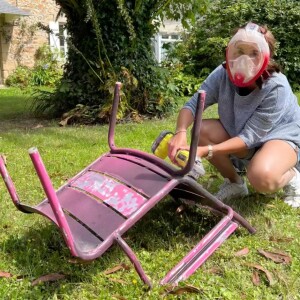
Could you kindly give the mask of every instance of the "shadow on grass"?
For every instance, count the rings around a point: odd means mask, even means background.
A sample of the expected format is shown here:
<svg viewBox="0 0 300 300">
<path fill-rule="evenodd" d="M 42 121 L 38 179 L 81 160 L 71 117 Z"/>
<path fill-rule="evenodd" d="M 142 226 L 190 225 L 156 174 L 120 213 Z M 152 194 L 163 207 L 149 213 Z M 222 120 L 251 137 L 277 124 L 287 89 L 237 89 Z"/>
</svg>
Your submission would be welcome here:
<svg viewBox="0 0 300 300">
<path fill-rule="evenodd" d="M 2 132 L 6 132 L 18 130 L 26 131 L 43 127 L 51 127 L 58 123 L 58 120 L 52 119 L 54 120 L 32 117 L 34 116 L 25 114 L 18 116 L 18 117 L 6 120 L 1 120 L 0 118 L 0 133 Z"/>
<path fill-rule="evenodd" d="M 248 196 L 239 199 L 231 200 L 226 201 L 225 203 L 231 207 L 238 213 L 244 217 L 245 219 L 252 218 L 259 215 L 263 215 L 265 210 L 267 210 L 269 205 L 271 201 L 278 197 L 278 194 L 270 195 L 265 195 L 258 193 L 254 191 L 248 191 L 250 192 Z M 254 226 L 255 228 L 255 224 L 251 224 Z"/>
<path fill-rule="evenodd" d="M 88 281 L 91 280 L 93 274 L 106 270 L 114 260 L 113 266 L 117 264 L 124 259 L 125 255 L 116 244 L 98 259 L 88 264 L 74 264 L 70 263 L 71 256 L 57 227 L 53 225 L 47 219 L 48 224 L 38 221 L 34 226 L 22 230 L 16 235 L 11 235 L 4 241 L 0 241 L 0 248 L 4 253 L 4 257 L 11 257 L 12 263 L 15 269 L 20 270 L 20 275 L 28 277 L 32 280 L 42 275 L 52 273 L 61 273 L 67 275 L 67 280 L 74 282 Z M 200 214 L 198 209 L 188 209 L 180 214 L 175 214 L 178 204 L 170 198 L 167 198 L 154 208 L 132 228 L 123 236 L 133 251 L 139 251 L 144 249 L 150 252 L 171 251 L 178 244 L 185 244 L 191 247 L 211 228 L 216 224 L 217 219 L 209 214 Z M 19 217 L 29 218 L 33 216 L 30 215 L 23 215 Z"/>
<path fill-rule="evenodd" d="M 244 197 L 224 201 L 224 204 L 228 205 L 235 211 L 247 220 L 247 218 L 262 214 L 267 209 L 269 204 L 273 199 L 278 197 L 278 194 L 269 195 L 265 195 L 255 192 L 248 183 L 249 195 Z M 212 175 L 204 179 L 201 183 L 205 188 L 213 194 L 217 192 L 219 187 L 223 183 L 223 179 L 213 174 L 218 171 L 212 170 Z"/>
<path fill-rule="evenodd" d="M 5 240 L 0 242 L 4 261 L 11 261 L 12 269 L 17 270 L 19 276 L 23 276 L 30 282 L 39 277 L 46 274 L 59 273 L 66 275 L 66 279 L 50 284 L 46 283 L 37 287 L 39 293 L 47 288 L 47 293 L 53 295 L 63 288 L 64 284 L 68 284 L 70 291 L 79 283 L 93 284 L 96 276 L 101 283 L 109 285 L 109 281 L 102 272 L 126 260 L 126 256 L 116 244 L 95 261 L 85 264 L 75 264 L 70 261 L 71 256 L 57 227 L 51 225 L 50 221 L 45 220 L 49 223 L 32 221 L 33 227 L 23 228 L 15 235 L 11 235 Z M 148 260 L 140 254 L 144 251 L 150 254 L 153 265 L 160 264 L 156 266 L 159 271 L 153 274 L 153 266 L 143 265 L 147 274 L 155 278 L 159 276 L 158 273 L 166 272 L 174 266 L 169 260 L 165 261 L 162 257 L 155 257 L 167 252 L 177 252 L 178 256 L 184 257 L 202 238 L 209 231 L 216 225 L 220 218 L 203 209 L 195 207 L 187 207 L 178 214 L 179 202 L 174 201 L 170 196 L 162 200 L 129 230 L 123 237 L 129 245 L 138 255 L 141 261 Z M 262 214 L 271 198 L 266 197 L 256 194 L 251 194 L 250 196 L 228 203 L 245 218 Z M 36 291 L 28 289 L 25 297 L 36 297 Z M 237 230 L 235 234 L 244 235 L 244 231 Z M 33 216 L 27 215 L 20 217 L 29 218 Z M 136 273 L 134 278 L 139 279 Z"/>
<path fill-rule="evenodd" d="M 219 222 L 220 217 L 215 216 L 206 210 L 191 206 L 184 206 L 184 210 L 179 213 L 180 202 L 174 201 L 170 196 L 164 199 L 133 226 L 129 231 L 125 233 L 124 237 L 133 249 L 143 248 L 148 251 L 155 251 L 159 248 L 166 250 L 170 250 L 179 242 L 184 242 L 191 243 L 199 241 L 205 234 Z M 37 261 L 43 261 L 48 257 L 55 253 L 56 261 L 62 258 L 66 259 L 70 258 L 69 252 L 57 227 L 46 219 L 49 224 L 36 228 L 29 228 L 25 236 L 12 236 L 4 242 L 0 243 L 0 247 L 5 249 L 7 253 L 16 254 L 15 262 L 21 266 L 25 266 L 28 261 L 28 257 Z M 261 214 L 270 200 L 270 198 L 262 197 L 256 195 L 252 195 L 243 199 L 231 203 L 231 207 L 244 216 Z M 23 217 L 30 218 L 30 214 Z M 53 264 L 54 268 L 58 266 Z M 40 215 L 39 218 L 44 218 Z"/>
<path fill-rule="evenodd" d="M 148 251 L 155 251 L 159 248 L 166 250 L 172 250 L 176 244 L 182 242 L 192 246 L 202 238 L 204 234 L 208 232 L 219 221 L 219 217 L 216 217 L 207 211 L 194 207 L 188 207 L 184 206 L 183 211 L 179 213 L 177 208 L 182 207 L 180 201 L 174 201 L 172 198 L 168 197 L 163 200 L 147 214 L 128 232 L 127 237 L 130 241 L 136 245 L 138 245 Z"/>
<path fill-rule="evenodd" d="M 46 290 L 47 296 L 54 295 L 68 283 L 68 288 L 67 292 L 70 293 L 72 289 L 76 288 L 75 284 L 82 283 L 93 283 L 93 277 L 107 269 L 111 266 L 111 262 L 114 261 L 118 264 L 121 255 L 120 250 L 116 247 L 111 248 L 101 257 L 96 260 L 87 262 L 77 261 L 71 256 L 69 251 L 65 244 L 62 236 L 57 227 L 49 222 L 49 224 L 44 224 L 35 228 L 29 228 L 26 232 L 15 236 L 11 235 L 6 241 L 0 243 L 0 248 L 6 261 L 10 259 L 10 264 L 13 270 L 18 273 L 13 275 L 17 278 L 31 282 L 44 275 L 58 273 L 64 275 L 65 279 L 54 282 L 46 282 L 35 287 L 26 288 L 26 297 L 33 296 L 26 299 L 37 299 L 37 294 Z"/>
</svg>

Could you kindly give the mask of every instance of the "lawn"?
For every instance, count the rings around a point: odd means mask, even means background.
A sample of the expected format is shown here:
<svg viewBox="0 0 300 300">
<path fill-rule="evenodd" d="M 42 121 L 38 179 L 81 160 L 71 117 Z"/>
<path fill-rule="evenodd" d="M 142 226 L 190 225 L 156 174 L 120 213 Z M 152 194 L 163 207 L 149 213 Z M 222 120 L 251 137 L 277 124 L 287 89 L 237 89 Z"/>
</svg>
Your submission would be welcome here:
<svg viewBox="0 0 300 300">
<path fill-rule="evenodd" d="M 248 197 L 229 203 L 257 229 L 257 234 L 251 235 L 243 229 L 238 230 L 188 279 L 171 292 L 159 284 L 160 279 L 187 253 L 216 222 L 217 218 L 195 207 L 189 207 L 180 214 L 177 210 L 180 204 L 168 197 L 142 219 L 126 234 L 126 240 L 136 253 L 154 286 L 152 290 L 146 290 L 128 259 L 116 245 L 98 259 L 89 263 L 80 263 L 72 259 L 57 228 L 41 216 L 23 214 L 15 209 L 1 179 L 0 184 L 1 211 L 0 216 L 0 278 L 0 299 L 177 299 L 300 299 L 300 210 L 290 208 L 282 202 L 280 192 L 273 195 L 263 195 L 252 192 Z M 58 120 L 46 121 L 35 118 L 29 113 L 30 95 L 19 90 L 2 89 L 0 93 L 0 152 L 7 157 L 7 166 L 15 183 L 21 200 L 30 204 L 39 203 L 44 196 L 28 156 L 27 149 L 37 145 L 56 189 L 69 178 L 102 154 L 108 151 L 107 140 L 108 126 L 80 126 L 58 127 Z M 117 125 L 116 144 L 149 152 L 152 142 L 162 129 L 174 130 L 176 114 L 162 120 L 148 120 L 141 123 L 129 123 Z M 221 182 L 220 176 L 205 162 L 207 175 L 199 181 L 213 193 Z M 35 284 L 37 278 L 54 273 L 43 282 Z M 263 255 L 261 250 L 273 252 L 272 260 Z M 210 110 L 206 115 L 216 114 L 214 110 Z"/>
</svg>

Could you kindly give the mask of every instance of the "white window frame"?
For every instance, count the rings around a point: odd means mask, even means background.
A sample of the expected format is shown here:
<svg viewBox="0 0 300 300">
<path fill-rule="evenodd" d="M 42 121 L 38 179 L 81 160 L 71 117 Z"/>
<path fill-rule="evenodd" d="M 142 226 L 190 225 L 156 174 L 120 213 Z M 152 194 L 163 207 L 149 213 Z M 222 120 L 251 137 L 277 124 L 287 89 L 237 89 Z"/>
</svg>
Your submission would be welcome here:
<svg viewBox="0 0 300 300">
<path fill-rule="evenodd" d="M 63 34 L 64 41 L 64 45 L 60 45 L 59 27 L 64 24 L 60 22 L 49 22 L 49 27 L 51 31 L 49 35 L 49 41 L 50 47 L 56 57 L 54 57 L 58 60 L 66 60 L 68 51 L 67 42 L 67 31 L 68 30 L 64 29 Z M 61 55 L 57 55 L 58 52 Z"/>
<path fill-rule="evenodd" d="M 166 51 L 164 50 L 163 45 L 166 43 L 171 43 L 180 42 L 181 40 L 180 35 L 177 33 L 157 33 L 152 40 L 154 47 L 154 53 L 158 63 L 160 63 L 164 60 L 166 55 L 165 54 Z M 176 39 L 175 39 L 171 37 L 175 35 L 179 37 Z"/>
</svg>

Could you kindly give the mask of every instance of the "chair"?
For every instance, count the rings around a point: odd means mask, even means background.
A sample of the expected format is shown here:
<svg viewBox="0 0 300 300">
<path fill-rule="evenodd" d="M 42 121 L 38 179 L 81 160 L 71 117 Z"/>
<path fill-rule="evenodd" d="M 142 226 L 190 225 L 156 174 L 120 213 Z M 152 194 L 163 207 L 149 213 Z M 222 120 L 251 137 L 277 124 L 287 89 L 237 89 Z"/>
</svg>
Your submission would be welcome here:
<svg viewBox="0 0 300 300">
<path fill-rule="evenodd" d="M 175 198 L 180 198 L 192 200 L 222 218 L 176 266 L 161 280 L 161 284 L 175 284 L 187 278 L 197 270 L 207 259 L 240 225 L 246 228 L 252 234 L 256 230 L 241 216 L 230 207 L 221 202 L 187 174 L 192 170 L 196 155 L 205 98 L 205 92 L 200 90 L 196 116 L 192 132 L 190 153 L 188 163 L 183 169 L 179 169 L 154 155 L 134 149 L 117 147 L 114 140 L 116 121 L 116 116 L 119 102 L 121 83 L 116 83 L 112 110 L 108 134 L 108 142 L 110 151 L 97 159 L 62 186 L 56 192 L 53 187 L 37 148 L 29 148 L 29 154 L 45 192 L 47 198 L 34 207 L 21 203 L 17 194 L 16 189 L 4 163 L 4 157 L 0 157 L 0 171 L 13 202 L 17 209 L 25 213 L 37 213 L 46 217 L 58 226 L 72 255 L 84 260 L 95 260 L 114 244 L 118 244 L 129 258 L 143 282 L 151 287 L 151 283 L 144 271 L 136 255 L 122 237 L 126 232 L 152 208 L 168 194 Z"/>
</svg>

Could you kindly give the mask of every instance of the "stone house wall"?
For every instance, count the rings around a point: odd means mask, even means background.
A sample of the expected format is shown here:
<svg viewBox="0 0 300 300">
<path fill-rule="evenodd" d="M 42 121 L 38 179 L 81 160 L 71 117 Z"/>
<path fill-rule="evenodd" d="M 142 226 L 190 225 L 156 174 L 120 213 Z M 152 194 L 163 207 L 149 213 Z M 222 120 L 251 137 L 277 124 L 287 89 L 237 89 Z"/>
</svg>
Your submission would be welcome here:
<svg viewBox="0 0 300 300">
<path fill-rule="evenodd" d="M 59 6 L 56 5 L 55 0 L 6 0 L 6 1 L 24 11 L 28 11 L 31 15 L 27 16 L 16 16 L 0 14 L 0 38 L 1 76 L 0 80 L 3 85 L 7 76 L 15 70 L 17 66 L 22 65 L 32 67 L 35 62 L 35 56 L 37 49 L 46 43 L 49 44 L 49 34 L 43 30 L 37 27 L 37 23 L 40 22 L 47 27 L 51 21 L 56 21 L 59 10 Z"/>
</svg>

